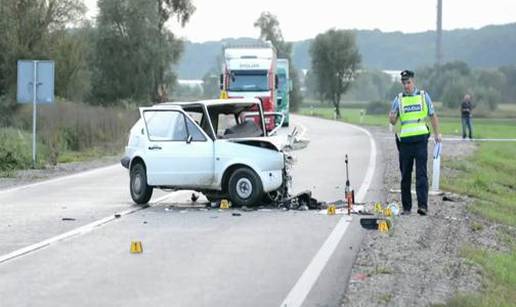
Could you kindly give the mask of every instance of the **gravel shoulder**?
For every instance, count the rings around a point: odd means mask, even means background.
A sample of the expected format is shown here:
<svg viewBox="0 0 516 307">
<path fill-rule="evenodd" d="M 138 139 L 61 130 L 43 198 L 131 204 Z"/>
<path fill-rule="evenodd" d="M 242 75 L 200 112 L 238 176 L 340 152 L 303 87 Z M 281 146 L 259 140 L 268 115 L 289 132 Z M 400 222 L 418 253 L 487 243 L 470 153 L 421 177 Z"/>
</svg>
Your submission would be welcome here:
<svg viewBox="0 0 516 307">
<path fill-rule="evenodd" d="M 409 216 L 400 216 L 395 219 L 393 229 L 387 234 L 372 230 L 367 230 L 352 271 L 350 283 L 345 296 L 342 301 L 342 306 L 426 306 L 445 303 L 459 293 L 474 293 L 482 289 L 482 272 L 480 267 L 460 256 L 461 251 L 466 245 L 492 247 L 497 245 L 496 238 L 496 228 L 467 212 L 466 207 L 473 201 L 467 197 L 446 192 L 445 196 L 429 196 L 429 216 L 422 217 L 414 213 Z M 383 203 L 397 202 L 401 205 L 400 193 L 389 193 L 390 189 L 399 189 L 400 177 L 397 151 L 391 134 L 387 134 L 376 128 L 370 128 L 382 153 L 384 168 L 383 180 L 385 189 Z M 446 168 L 446 160 L 453 157 L 469 157 L 477 147 L 474 143 L 465 141 L 452 143 L 448 142 L 443 143 L 441 166 L 441 177 L 452 175 L 452 170 Z M 431 180 L 433 142 L 429 141 L 429 185 Z M 413 205 L 417 209 L 416 195 L 413 195 Z M 484 227 L 474 227 L 480 224 Z"/>
<path fill-rule="evenodd" d="M 93 160 L 58 164 L 55 166 L 48 166 L 42 169 L 31 169 L 15 171 L 10 177 L 0 177 L 0 190 L 2 190 L 17 186 L 20 186 L 44 180 L 73 174 L 93 169 L 115 164 L 120 163 L 120 156 L 108 156 Z"/>
</svg>

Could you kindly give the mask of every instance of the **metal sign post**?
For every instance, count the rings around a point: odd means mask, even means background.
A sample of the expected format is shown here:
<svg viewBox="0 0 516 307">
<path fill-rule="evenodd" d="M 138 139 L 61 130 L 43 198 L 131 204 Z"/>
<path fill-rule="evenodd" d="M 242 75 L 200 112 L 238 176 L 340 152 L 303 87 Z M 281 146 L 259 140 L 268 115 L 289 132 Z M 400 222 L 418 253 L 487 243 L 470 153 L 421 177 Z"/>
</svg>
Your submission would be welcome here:
<svg viewBox="0 0 516 307">
<path fill-rule="evenodd" d="M 33 128 L 32 151 L 32 167 L 35 168 L 36 164 L 36 132 L 37 104 L 52 104 L 54 101 L 54 61 L 24 60 L 19 60 L 18 63 L 17 98 L 18 103 L 27 104 L 32 102 L 33 108 Z"/>
<path fill-rule="evenodd" d="M 33 114 L 33 128 L 32 149 L 32 168 L 35 169 L 36 165 L 36 126 L 37 104 L 36 105 L 37 98 L 37 62 L 39 61 L 33 61 Z"/>
</svg>

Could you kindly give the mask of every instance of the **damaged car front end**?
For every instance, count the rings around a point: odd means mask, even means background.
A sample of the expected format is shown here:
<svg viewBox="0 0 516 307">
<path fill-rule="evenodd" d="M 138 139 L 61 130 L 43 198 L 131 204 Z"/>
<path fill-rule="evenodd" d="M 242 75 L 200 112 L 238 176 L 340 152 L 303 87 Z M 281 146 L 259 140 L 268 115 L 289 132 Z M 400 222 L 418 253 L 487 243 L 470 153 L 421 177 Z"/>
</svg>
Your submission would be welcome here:
<svg viewBox="0 0 516 307">
<path fill-rule="evenodd" d="M 137 203 L 144 204 L 150 200 L 154 188 L 178 190 L 186 189 L 202 192 L 210 202 L 223 198 L 229 198 L 233 204 L 241 206 L 253 206 L 268 201 L 276 201 L 287 196 L 291 178 L 288 173 L 293 161 L 291 156 L 284 150 L 290 143 L 270 136 L 265 129 L 265 123 L 260 101 L 256 99 L 231 99 L 229 100 L 210 100 L 195 102 L 166 103 L 147 108 L 140 108 L 141 117 L 131 130 L 126 152 L 120 163 L 129 170 L 131 198 Z"/>
</svg>

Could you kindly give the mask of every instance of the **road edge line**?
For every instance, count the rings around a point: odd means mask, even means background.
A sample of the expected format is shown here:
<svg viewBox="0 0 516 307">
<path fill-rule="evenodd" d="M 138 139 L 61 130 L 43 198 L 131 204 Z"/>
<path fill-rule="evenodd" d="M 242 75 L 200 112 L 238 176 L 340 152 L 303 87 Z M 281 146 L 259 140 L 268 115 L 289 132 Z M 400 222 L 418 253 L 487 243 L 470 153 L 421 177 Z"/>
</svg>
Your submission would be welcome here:
<svg viewBox="0 0 516 307">
<path fill-rule="evenodd" d="M 337 247 L 351 221 L 349 217 L 343 215 L 336 226 L 325 241 L 312 260 L 280 305 L 282 307 L 297 307 L 302 305 L 311 290 Z M 377 153 L 375 140 L 369 131 L 363 128 L 350 124 L 344 123 L 365 133 L 369 138 L 371 149 L 370 153 L 369 166 L 356 198 L 358 202 L 363 202 L 373 178 L 376 166 L 376 159 Z"/>
<path fill-rule="evenodd" d="M 96 228 L 108 223 L 123 216 L 131 214 L 147 208 L 150 206 L 143 206 L 141 207 L 126 210 L 120 213 L 116 213 L 116 215 L 120 215 L 120 217 L 115 217 L 115 214 L 109 216 L 71 230 L 67 232 L 61 234 L 28 246 L 22 248 L 11 252 L 7 254 L 0 256 L 0 265 L 10 260 L 26 255 L 30 254 L 36 251 L 46 247 L 54 243 L 73 237 L 85 234 L 92 231 Z M 170 196 L 173 192 L 156 199 L 152 204 L 157 204 Z"/>
</svg>

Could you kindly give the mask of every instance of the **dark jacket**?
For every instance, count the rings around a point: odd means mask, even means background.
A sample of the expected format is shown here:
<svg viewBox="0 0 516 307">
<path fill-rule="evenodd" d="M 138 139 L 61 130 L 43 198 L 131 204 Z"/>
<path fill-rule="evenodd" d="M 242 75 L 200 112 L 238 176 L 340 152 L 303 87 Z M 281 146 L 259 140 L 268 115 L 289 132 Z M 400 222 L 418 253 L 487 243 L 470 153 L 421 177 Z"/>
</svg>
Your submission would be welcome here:
<svg viewBox="0 0 516 307">
<path fill-rule="evenodd" d="M 472 106 L 471 101 L 466 100 L 462 102 L 461 107 L 461 111 L 462 117 L 470 117 L 471 115 Z"/>
</svg>

